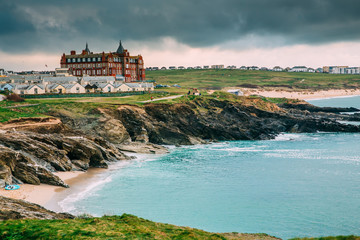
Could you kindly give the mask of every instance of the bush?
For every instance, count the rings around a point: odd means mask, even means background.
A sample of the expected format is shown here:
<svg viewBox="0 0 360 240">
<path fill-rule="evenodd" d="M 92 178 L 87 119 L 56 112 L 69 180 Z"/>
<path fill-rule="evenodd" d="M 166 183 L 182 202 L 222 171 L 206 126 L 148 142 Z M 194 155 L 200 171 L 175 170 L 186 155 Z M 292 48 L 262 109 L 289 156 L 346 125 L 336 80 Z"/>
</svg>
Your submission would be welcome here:
<svg viewBox="0 0 360 240">
<path fill-rule="evenodd" d="M 24 102 L 25 100 L 25 99 L 14 93 L 11 94 L 6 97 L 6 98 L 8 101 L 19 102 Z"/>
</svg>

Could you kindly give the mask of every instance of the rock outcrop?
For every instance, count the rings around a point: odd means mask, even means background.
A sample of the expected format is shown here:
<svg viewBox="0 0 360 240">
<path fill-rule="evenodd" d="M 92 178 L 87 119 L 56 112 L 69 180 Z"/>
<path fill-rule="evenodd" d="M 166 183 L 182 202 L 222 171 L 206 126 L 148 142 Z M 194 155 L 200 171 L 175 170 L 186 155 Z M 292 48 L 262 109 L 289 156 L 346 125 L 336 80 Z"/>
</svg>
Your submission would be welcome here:
<svg viewBox="0 0 360 240">
<path fill-rule="evenodd" d="M 85 170 L 91 167 L 107 168 L 108 162 L 121 160 L 129 158 L 113 145 L 106 141 L 98 137 L 93 137 L 93 139 L 86 138 L 79 136 L 67 136 L 59 134 L 42 134 L 25 131 L 10 131 L 0 131 L 0 185 L 15 183 L 21 183 L 38 184 L 42 183 L 59 186 L 68 187 L 60 178 L 52 173 L 56 171 Z"/>
<path fill-rule="evenodd" d="M 13 199 L 0 196 L 0 221 L 4 220 L 15 219 L 71 219 L 76 218 L 72 215 L 67 213 L 56 213 L 51 211 L 44 208 L 39 205 L 20 200 Z"/>
<path fill-rule="evenodd" d="M 6 183 L 25 183 L 38 184 L 43 183 L 67 187 L 53 172 L 57 171 L 86 170 L 90 167 L 97 167 L 106 168 L 109 162 L 126 159 L 130 159 L 122 151 L 145 153 L 165 153 L 166 149 L 160 145 L 187 145 L 226 140 L 250 140 L 271 139 L 281 132 L 293 132 L 297 133 L 322 131 L 331 132 L 360 132 L 360 126 L 341 124 L 338 120 L 357 120 L 359 116 L 338 113 L 348 111 L 357 111 L 357 109 L 332 109 L 315 107 L 305 103 L 297 104 L 277 105 L 258 98 L 245 99 L 241 101 L 225 101 L 209 98 L 197 98 L 192 101 L 174 104 L 149 103 L 142 107 L 131 105 L 119 105 L 115 108 L 111 107 L 94 108 L 83 114 L 77 114 L 73 118 L 71 111 L 62 111 L 52 112 L 53 117 L 46 120 L 26 119 L 0 125 L 0 186 Z"/>
</svg>

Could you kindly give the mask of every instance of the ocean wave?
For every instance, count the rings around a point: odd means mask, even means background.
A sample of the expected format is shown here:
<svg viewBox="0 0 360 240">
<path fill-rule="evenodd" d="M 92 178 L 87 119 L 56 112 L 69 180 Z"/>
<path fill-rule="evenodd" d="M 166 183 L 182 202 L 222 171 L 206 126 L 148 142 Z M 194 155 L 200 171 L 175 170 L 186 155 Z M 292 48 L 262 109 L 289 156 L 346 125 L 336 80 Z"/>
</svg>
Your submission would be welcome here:
<svg viewBox="0 0 360 240">
<path fill-rule="evenodd" d="M 78 210 L 75 206 L 75 202 L 79 201 L 88 197 L 92 194 L 96 192 L 95 190 L 101 186 L 112 181 L 111 175 L 107 177 L 101 180 L 94 182 L 86 187 L 84 190 L 76 193 L 71 194 L 61 201 L 58 204 L 62 210 L 62 211 L 67 212 L 73 212 L 77 213 L 77 209 Z"/>
</svg>

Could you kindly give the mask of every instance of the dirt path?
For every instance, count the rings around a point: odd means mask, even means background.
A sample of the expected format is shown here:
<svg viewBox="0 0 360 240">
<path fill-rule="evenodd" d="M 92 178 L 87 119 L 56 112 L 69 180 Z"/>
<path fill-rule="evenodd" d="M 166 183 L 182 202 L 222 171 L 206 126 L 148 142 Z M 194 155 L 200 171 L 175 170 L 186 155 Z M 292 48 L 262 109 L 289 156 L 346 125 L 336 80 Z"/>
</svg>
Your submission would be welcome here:
<svg viewBox="0 0 360 240">
<path fill-rule="evenodd" d="M 173 99 L 178 98 L 184 96 L 182 95 L 174 95 L 176 96 L 171 96 L 167 97 L 154 99 L 145 101 L 140 101 L 143 103 L 151 102 L 156 101 L 164 100 L 169 99 Z"/>
</svg>

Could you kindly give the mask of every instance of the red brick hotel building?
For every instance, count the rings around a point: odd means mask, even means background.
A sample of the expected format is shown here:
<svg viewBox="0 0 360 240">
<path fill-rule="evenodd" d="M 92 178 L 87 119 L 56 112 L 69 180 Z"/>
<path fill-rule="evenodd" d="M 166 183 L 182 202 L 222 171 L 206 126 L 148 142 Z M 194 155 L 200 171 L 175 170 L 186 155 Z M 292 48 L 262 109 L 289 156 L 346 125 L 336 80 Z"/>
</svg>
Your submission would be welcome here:
<svg viewBox="0 0 360 240">
<path fill-rule="evenodd" d="M 81 54 L 76 54 L 76 51 L 72 50 L 70 55 L 63 54 L 61 58 L 61 68 L 69 68 L 69 73 L 75 76 L 82 76 L 86 75 L 91 76 L 112 76 L 117 77 L 122 76 L 125 78 L 125 82 L 141 81 L 145 80 L 145 71 L 143 59 L 141 55 L 135 56 L 130 56 L 130 54 L 127 50 L 123 48 L 121 40 L 119 46 L 116 52 L 104 53 L 106 52 L 98 53 L 94 53 L 90 51 L 87 43 L 85 48 Z"/>
</svg>

